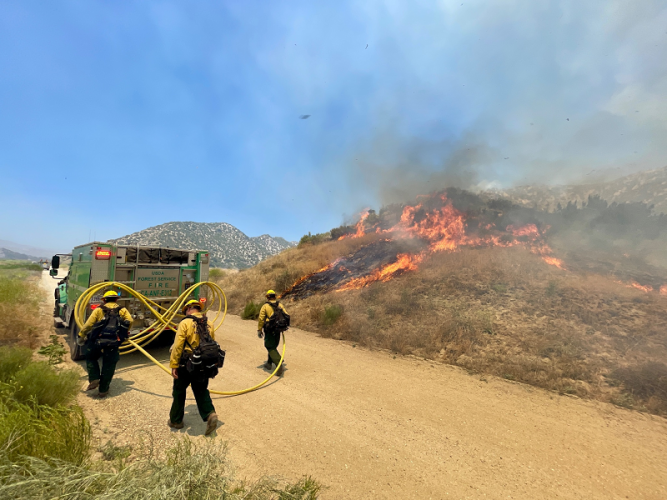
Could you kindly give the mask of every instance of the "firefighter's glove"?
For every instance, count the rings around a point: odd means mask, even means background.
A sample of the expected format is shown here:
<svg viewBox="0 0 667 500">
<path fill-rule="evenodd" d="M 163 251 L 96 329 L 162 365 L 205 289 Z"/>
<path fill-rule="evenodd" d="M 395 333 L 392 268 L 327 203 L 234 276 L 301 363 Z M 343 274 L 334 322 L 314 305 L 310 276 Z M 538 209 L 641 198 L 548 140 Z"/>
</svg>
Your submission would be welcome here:
<svg viewBox="0 0 667 500">
<path fill-rule="evenodd" d="M 258 338 L 260 338 L 260 339 L 264 337 L 264 334 L 262 330 L 258 330 L 257 333 Z"/>
<path fill-rule="evenodd" d="M 77 345 L 80 346 L 84 346 L 86 342 L 86 337 L 81 336 L 77 336 Z"/>
</svg>

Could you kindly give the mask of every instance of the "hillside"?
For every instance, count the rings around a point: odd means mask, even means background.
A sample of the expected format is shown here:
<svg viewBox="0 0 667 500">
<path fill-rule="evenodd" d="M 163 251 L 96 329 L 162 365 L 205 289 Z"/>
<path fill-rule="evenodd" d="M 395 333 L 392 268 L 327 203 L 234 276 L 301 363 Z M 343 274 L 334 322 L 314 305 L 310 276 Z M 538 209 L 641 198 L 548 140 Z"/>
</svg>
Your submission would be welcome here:
<svg viewBox="0 0 667 500">
<path fill-rule="evenodd" d="M 640 206 L 613 206 L 594 198 L 588 206 L 549 214 L 496 201 L 486 202 L 472 194 L 454 190 L 419 198 L 419 203 L 385 207 L 378 213 L 365 213 L 356 227 L 335 229 L 336 239 L 317 244 L 303 244 L 221 281 L 233 312 L 252 316 L 267 287 L 279 290 L 295 326 L 367 346 L 457 365 L 475 373 L 490 374 L 552 390 L 667 415 L 667 270 L 647 264 L 639 255 L 623 255 L 624 248 L 602 247 L 597 243 L 628 230 L 627 239 L 665 238 L 667 217 L 655 218 Z M 578 237 L 581 245 L 572 251 L 567 242 Z M 619 209 L 628 217 L 618 218 Z"/>
<path fill-rule="evenodd" d="M 249 237 L 232 225 L 224 223 L 172 222 L 156 226 L 119 238 L 108 241 L 121 244 L 152 245 L 179 248 L 193 248 L 210 250 L 212 266 L 230 268 L 246 268 L 295 245 L 282 238 L 263 235 L 256 237 Z"/>
<path fill-rule="evenodd" d="M 9 251 L 26 255 L 37 260 L 40 258 L 49 258 L 57 253 L 63 253 L 72 249 L 71 248 L 67 249 L 45 248 L 39 248 L 21 244 L 6 240 L 0 239 L 0 247 Z"/>
<path fill-rule="evenodd" d="M 642 202 L 653 206 L 654 213 L 667 213 L 667 167 L 661 169 L 636 173 L 608 182 L 566 186 L 521 186 L 506 190 L 495 190 L 487 192 L 487 196 L 506 198 L 519 205 L 550 211 L 556 210 L 559 204 L 564 207 L 570 202 L 576 202 L 580 205 L 585 202 L 591 196 L 598 196 L 610 203 L 629 203 Z"/>
<path fill-rule="evenodd" d="M 15 252 L 5 248 L 0 248 L 0 260 L 18 260 L 39 261 L 41 258 L 28 255 L 22 253 Z"/>
</svg>

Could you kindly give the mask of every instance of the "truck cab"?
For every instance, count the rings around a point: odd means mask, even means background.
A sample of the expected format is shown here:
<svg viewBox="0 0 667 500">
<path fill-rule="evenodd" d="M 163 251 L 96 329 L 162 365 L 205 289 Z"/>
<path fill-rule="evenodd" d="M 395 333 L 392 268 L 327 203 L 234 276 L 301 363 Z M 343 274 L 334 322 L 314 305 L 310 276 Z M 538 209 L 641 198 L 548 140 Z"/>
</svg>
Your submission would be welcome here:
<svg viewBox="0 0 667 500">
<path fill-rule="evenodd" d="M 74 319 L 74 307 L 77 300 L 90 286 L 107 281 L 121 283 L 132 288 L 151 300 L 168 309 L 181 293 L 194 284 L 208 280 L 209 254 L 207 250 L 189 250 L 147 246 L 119 245 L 103 242 L 91 242 L 74 248 L 71 254 L 64 255 L 70 260 L 66 276 L 61 277 L 61 255 L 53 256 L 50 275 L 60 280 L 55 291 L 54 323 L 56 327 L 68 329 L 68 340 L 72 360 L 83 359 L 81 348 L 76 342 L 79 330 Z M 134 320 L 130 330 L 131 335 L 151 326 L 157 320 L 145 306 L 126 292 L 122 292 L 117 303 L 129 311 Z M 101 293 L 93 297 L 87 309 L 86 319 L 94 309 L 102 304 Z M 194 294 L 195 299 L 205 298 L 205 291 L 198 287 Z"/>
</svg>

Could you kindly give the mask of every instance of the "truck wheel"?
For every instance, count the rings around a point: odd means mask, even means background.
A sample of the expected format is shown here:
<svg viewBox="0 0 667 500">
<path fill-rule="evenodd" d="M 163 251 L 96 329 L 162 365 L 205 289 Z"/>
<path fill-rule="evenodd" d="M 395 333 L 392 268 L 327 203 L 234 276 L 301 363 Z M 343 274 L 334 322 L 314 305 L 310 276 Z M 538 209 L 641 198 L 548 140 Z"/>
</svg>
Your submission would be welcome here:
<svg viewBox="0 0 667 500">
<path fill-rule="evenodd" d="M 79 331 L 80 330 L 73 317 L 72 317 L 71 321 L 70 334 L 69 344 L 70 348 L 71 358 L 74 361 L 78 361 L 84 359 L 84 356 L 82 352 L 82 347 L 77 344 L 77 339 Z"/>
</svg>

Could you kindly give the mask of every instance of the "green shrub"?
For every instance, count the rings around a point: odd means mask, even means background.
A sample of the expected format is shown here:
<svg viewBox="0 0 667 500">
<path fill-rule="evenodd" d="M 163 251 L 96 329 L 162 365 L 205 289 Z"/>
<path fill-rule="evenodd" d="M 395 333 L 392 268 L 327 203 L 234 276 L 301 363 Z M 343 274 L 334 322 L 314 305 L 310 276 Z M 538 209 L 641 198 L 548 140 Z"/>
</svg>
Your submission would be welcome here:
<svg viewBox="0 0 667 500">
<path fill-rule="evenodd" d="M 343 308 L 339 305 L 333 304 L 335 305 L 329 305 L 325 306 L 324 311 L 322 318 L 322 323 L 327 326 L 333 325 L 341 316 L 343 312 Z"/>
<path fill-rule="evenodd" d="M 344 236 L 355 232 L 356 228 L 352 226 L 343 225 L 338 227 L 331 230 L 330 233 L 332 240 L 337 240 Z"/>
<path fill-rule="evenodd" d="M 209 270 L 209 278 L 214 280 L 219 279 L 220 279 L 226 276 L 226 274 L 222 269 L 216 268 L 214 268 Z"/>
<path fill-rule="evenodd" d="M 18 371 L 25 367 L 31 362 L 32 352 L 30 349 L 22 347 L 14 347 L 4 346 L 0 348 L 0 382 L 8 383 L 12 379 Z"/>
<path fill-rule="evenodd" d="M 275 284 L 274 289 L 279 295 L 292 287 L 292 286 L 301 276 L 300 274 L 294 271 L 288 270 L 290 269 L 286 269 L 277 276 Z"/>
<path fill-rule="evenodd" d="M 332 239 L 331 233 L 327 232 L 328 233 L 320 233 L 313 235 L 309 232 L 308 234 L 303 236 L 300 240 L 298 245 L 299 249 L 306 245 L 315 245 L 323 243 Z"/>
<path fill-rule="evenodd" d="M 253 301 L 249 301 L 246 305 L 241 315 L 242 319 L 247 320 L 257 320 L 261 309 L 262 305 Z"/>
<path fill-rule="evenodd" d="M 115 470 L 105 463 L 90 467 L 55 461 L 32 460 L 19 466 L 0 464 L 0 497 L 10 497 L 18 500 L 64 498 L 80 499 L 99 498 L 119 500 L 148 499 L 211 500 L 216 499 L 239 500 L 267 500 L 271 499 L 290 500 L 316 500 L 322 487 L 309 476 L 293 484 L 282 484 L 274 479 L 265 478 L 253 483 L 237 482 L 232 479 L 232 471 L 226 459 L 224 446 L 211 441 L 197 445 L 185 437 L 168 451 L 165 458 L 157 458 L 150 447 L 143 447 L 135 459 Z"/>
<path fill-rule="evenodd" d="M 68 352 L 62 345 L 57 335 L 51 335 L 50 338 L 51 342 L 47 345 L 42 347 L 38 350 L 38 354 L 45 356 L 49 358 L 49 364 L 54 365 L 61 363 L 63 360 L 64 355 Z"/>
<path fill-rule="evenodd" d="M 80 407 L 67 408 L 63 407 L 53 408 L 45 405 L 21 404 L 12 399 L 2 398 L 0 402 L 0 448 L 2 457 L 11 462 L 25 461 L 29 457 L 64 460 L 76 464 L 82 464 L 88 456 L 90 445 L 90 427 Z"/>
<path fill-rule="evenodd" d="M 68 404 L 73 401 L 80 388 L 79 374 L 72 370 L 55 371 L 47 362 L 34 362 L 17 372 L 14 377 L 15 391 L 13 398 L 22 403 L 33 401 L 39 405 L 55 406 Z"/>
</svg>

